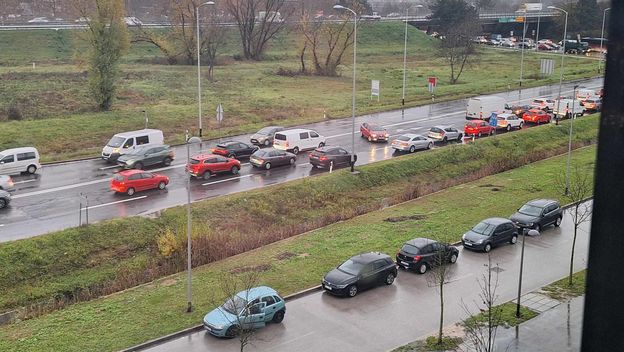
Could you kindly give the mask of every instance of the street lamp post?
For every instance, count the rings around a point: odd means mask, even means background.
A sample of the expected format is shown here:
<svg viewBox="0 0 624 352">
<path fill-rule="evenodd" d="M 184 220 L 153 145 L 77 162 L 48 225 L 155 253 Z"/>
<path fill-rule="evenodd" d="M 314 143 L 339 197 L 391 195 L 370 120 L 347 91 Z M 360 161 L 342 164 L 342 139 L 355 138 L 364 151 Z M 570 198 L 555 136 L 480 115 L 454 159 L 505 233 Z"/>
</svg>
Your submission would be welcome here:
<svg viewBox="0 0 624 352">
<path fill-rule="evenodd" d="M 572 142 L 573 122 L 575 118 L 575 107 L 576 91 L 579 85 L 575 85 L 573 88 L 573 96 L 574 100 L 572 102 L 572 113 L 570 117 L 569 136 L 568 152 L 566 164 L 565 187 L 564 194 L 567 195 L 569 194 L 570 178 L 570 166 L 571 158 Z"/>
<path fill-rule="evenodd" d="M 186 169 L 189 173 L 187 176 L 187 311 L 188 313 L 192 312 L 192 237 L 191 233 L 192 229 L 191 220 L 191 203 L 190 180 L 191 179 L 190 170 Z M 190 145 L 203 142 L 197 137 L 190 137 L 187 129 L 185 138 L 187 153 L 187 165 L 190 165 Z"/>
<path fill-rule="evenodd" d="M 525 41 L 526 33 L 527 15 L 527 11 L 525 10 L 523 10 L 518 12 L 524 13 L 523 20 L 523 33 L 522 40 L 521 57 L 520 78 L 519 86 L 522 87 L 523 75 L 523 69 L 524 55 L 526 43 Z"/>
<path fill-rule="evenodd" d="M 405 104 L 406 81 L 406 72 L 407 50 L 408 28 L 409 6 L 406 6 L 405 28 L 404 39 L 404 49 L 403 72 L 403 78 L 402 101 L 402 106 L 406 105 Z M 421 5 L 417 5 L 415 6 L 416 10 L 416 17 L 418 14 L 418 9 L 424 7 Z"/>
<path fill-rule="evenodd" d="M 602 28 L 601 32 L 600 47 L 600 55 L 602 55 L 602 56 L 599 61 L 598 66 L 598 72 L 600 73 L 602 69 L 602 65 L 605 58 L 605 56 L 603 53 L 603 47 L 604 31 L 606 15 L 606 12 L 610 10 L 612 8 L 606 8 L 603 12 Z"/>
<path fill-rule="evenodd" d="M 142 110 L 142 111 L 144 114 L 145 125 L 145 129 L 148 129 L 148 117 L 147 110 Z"/>
<path fill-rule="evenodd" d="M 207 5 L 212 5 L 216 4 L 212 1 L 208 1 L 199 5 L 195 7 L 196 25 L 197 49 L 197 68 L 198 102 L 198 113 L 199 133 L 199 137 L 202 137 L 202 114 L 201 91 L 201 68 L 200 37 L 200 23 L 199 10 L 202 6 Z"/>
<path fill-rule="evenodd" d="M 352 13 L 354 17 L 354 32 L 353 47 L 354 45 L 353 54 L 353 68 L 352 107 L 352 142 L 351 165 L 351 172 L 354 172 L 355 156 L 355 129 L 356 89 L 356 64 L 357 42 L 357 13 L 353 10 L 344 6 L 340 5 L 334 5 L 333 9 L 340 10 L 346 10 Z"/>
<path fill-rule="evenodd" d="M 564 32 L 562 43 L 561 63 L 560 74 L 560 78 L 558 95 L 557 104 L 557 112 L 561 111 L 560 110 L 561 94 L 564 69 L 564 59 L 566 48 L 567 27 L 568 21 L 568 12 L 565 10 L 558 7 L 552 6 L 548 6 L 547 8 L 561 11 L 565 13 L 565 17 Z M 559 119 L 557 114 L 555 119 L 557 124 Z"/>
<path fill-rule="evenodd" d="M 516 307 L 516 318 L 520 318 L 520 306 L 521 294 L 522 282 L 523 270 L 523 266 L 525 247 L 525 239 L 527 235 L 532 236 L 538 236 L 539 232 L 535 229 L 531 229 L 527 233 L 523 233 L 523 236 L 521 252 L 520 270 L 519 275 L 519 282 L 517 298 Z"/>
</svg>

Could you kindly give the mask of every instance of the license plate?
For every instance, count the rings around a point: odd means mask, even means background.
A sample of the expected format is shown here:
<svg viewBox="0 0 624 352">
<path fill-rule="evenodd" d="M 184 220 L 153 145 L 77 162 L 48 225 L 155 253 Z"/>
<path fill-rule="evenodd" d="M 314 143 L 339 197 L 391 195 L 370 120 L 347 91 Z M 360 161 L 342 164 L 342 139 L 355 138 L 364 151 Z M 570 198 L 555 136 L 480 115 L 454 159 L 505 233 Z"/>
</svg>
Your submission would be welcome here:
<svg viewBox="0 0 624 352">
<path fill-rule="evenodd" d="M 404 266 L 409 266 L 409 263 L 402 261 L 401 260 L 401 264 L 406 265 Z"/>
<path fill-rule="evenodd" d="M 463 244 L 466 246 L 472 246 L 472 244 L 471 243 L 467 243 L 467 242 Z"/>
<path fill-rule="evenodd" d="M 329 286 L 325 285 L 324 286 L 327 290 L 331 290 L 333 289 Z"/>
<path fill-rule="evenodd" d="M 209 326 L 205 325 L 204 324 L 204 328 L 208 331 L 212 331 L 212 330 Z"/>
</svg>

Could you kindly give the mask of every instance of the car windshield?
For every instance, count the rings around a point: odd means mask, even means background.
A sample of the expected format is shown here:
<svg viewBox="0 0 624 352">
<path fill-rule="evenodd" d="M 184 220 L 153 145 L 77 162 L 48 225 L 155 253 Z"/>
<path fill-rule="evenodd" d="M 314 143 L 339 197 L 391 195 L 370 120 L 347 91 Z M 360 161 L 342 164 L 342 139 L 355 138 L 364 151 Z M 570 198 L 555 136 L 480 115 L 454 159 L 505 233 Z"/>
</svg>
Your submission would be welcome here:
<svg viewBox="0 0 624 352">
<path fill-rule="evenodd" d="M 430 132 L 437 133 L 443 133 L 442 129 L 435 127 L 434 127 L 430 129 Z"/>
<path fill-rule="evenodd" d="M 354 260 L 350 259 L 348 260 L 338 267 L 339 270 L 352 275 L 358 275 L 358 274 L 364 266 L 364 264 L 360 262 L 352 261 Z"/>
<path fill-rule="evenodd" d="M 542 213 L 542 208 L 532 205 L 528 204 L 524 204 L 519 210 L 519 212 L 526 215 L 534 216 L 538 216 Z"/>
<path fill-rule="evenodd" d="M 477 127 L 477 124 L 473 122 L 469 123 L 467 123 L 466 126 L 471 127 Z"/>
<path fill-rule="evenodd" d="M 372 125 L 368 128 L 372 131 L 378 132 L 382 132 L 386 130 L 380 126 L 374 125 Z"/>
<path fill-rule="evenodd" d="M 266 135 L 270 135 L 274 129 L 275 128 L 269 127 L 265 127 L 258 131 L 257 134 Z"/>
<path fill-rule="evenodd" d="M 115 174 L 113 177 L 114 180 L 118 181 L 122 181 L 124 180 L 123 176 L 119 175 L 120 174 Z"/>
<path fill-rule="evenodd" d="M 195 164 L 199 164 L 200 162 L 199 160 L 195 159 L 191 159 L 190 162 L 190 164 L 195 165 Z"/>
<path fill-rule="evenodd" d="M 140 155 L 145 154 L 150 147 L 140 147 L 134 150 L 127 154 L 132 155 Z"/>
<path fill-rule="evenodd" d="M 540 104 L 542 104 L 544 102 L 540 100 L 533 100 L 533 103 Z"/>
<path fill-rule="evenodd" d="M 404 244 L 400 251 L 402 251 L 410 255 L 416 255 L 418 254 L 420 250 L 419 248 L 409 244 Z"/>
<path fill-rule="evenodd" d="M 238 315 L 246 306 L 247 305 L 247 301 L 237 296 L 233 296 L 233 297 L 229 299 L 223 304 L 222 308 L 227 312 L 234 315 Z"/>
<path fill-rule="evenodd" d="M 402 141 L 410 141 L 411 138 L 407 136 L 399 136 L 397 139 L 397 140 Z"/>
<path fill-rule="evenodd" d="M 125 138 L 124 138 L 116 136 L 112 138 L 111 139 L 106 146 L 109 146 L 115 148 L 116 148 L 120 147 L 125 140 Z"/>
<path fill-rule="evenodd" d="M 479 234 L 485 235 L 489 235 L 492 233 L 496 226 L 488 223 L 486 222 L 481 222 L 471 229 L 473 230 L 472 231 Z"/>
</svg>

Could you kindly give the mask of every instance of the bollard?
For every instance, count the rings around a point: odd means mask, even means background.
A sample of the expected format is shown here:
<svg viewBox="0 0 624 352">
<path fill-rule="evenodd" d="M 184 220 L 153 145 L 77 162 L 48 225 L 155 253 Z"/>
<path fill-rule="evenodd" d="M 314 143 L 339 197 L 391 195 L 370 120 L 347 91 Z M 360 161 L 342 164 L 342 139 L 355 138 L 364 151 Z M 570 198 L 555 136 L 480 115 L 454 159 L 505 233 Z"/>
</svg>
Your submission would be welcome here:
<svg viewBox="0 0 624 352">
<path fill-rule="evenodd" d="M 329 172 L 332 173 L 333 169 L 333 161 L 330 161 L 330 165 Z"/>
</svg>

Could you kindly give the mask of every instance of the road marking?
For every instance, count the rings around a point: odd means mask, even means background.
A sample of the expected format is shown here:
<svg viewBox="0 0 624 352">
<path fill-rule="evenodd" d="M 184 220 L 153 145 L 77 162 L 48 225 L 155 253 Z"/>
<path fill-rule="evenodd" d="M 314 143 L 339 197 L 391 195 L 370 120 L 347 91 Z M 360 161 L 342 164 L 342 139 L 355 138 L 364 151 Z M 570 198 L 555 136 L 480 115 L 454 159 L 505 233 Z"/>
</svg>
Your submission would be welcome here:
<svg viewBox="0 0 624 352">
<path fill-rule="evenodd" d="M 237 177 L 221 180 L 205 183 L 202 184 L 202 186 L 205 186 L 215 184 L 222 183 L 235 180 L 250 177 L 255 175 L 253 174 L 249 174 L 251 175 L 245 175 Z"/>
<path fill-rule="evenodd" d="M 4 224 L 0 224 L 0 227 L 4 227 L 5 225 Z"/>
<path fill-rule="evenodd" d="M 31 180 L 17 181 L 13 183 L 16 184 L 21 184 L 25 183 L 34 182 L 38 180 L 36 179 L 29 179 Z"/>
<path fill-rule="evenodd" d="M 122 203 L 138 200 L 143 199 L 148 197 L 144 195 L 145 196 L 141 196 L 133 198 L 117 201 L 93 206 L 89 206 L 88 208 L 89 210 L 106 206 Z M 86 208 L 81 209 L 86 211 Z"/>
<path fill-rule="evenodd" d="M 101 167 L 97 169 L 100 170 L 105 170 L 110 169 L 122 167 L 119 165 L 110 165 L 112 166 Z"/>
<path fill-rule="evenodd" d="M 105 179 L 102 179 L 75 184 L 63 186 L 55 188 L 42 190 L 23 194 L 18 194 L 12 197 L 14 199 L 23 198 L 38 195 L 50 193 L 85 186 L 108 182 L 110 181 L 110 177 Z"/>
</svg>

